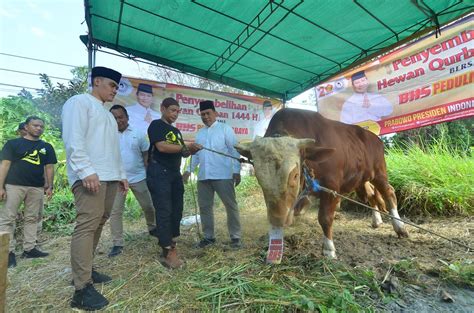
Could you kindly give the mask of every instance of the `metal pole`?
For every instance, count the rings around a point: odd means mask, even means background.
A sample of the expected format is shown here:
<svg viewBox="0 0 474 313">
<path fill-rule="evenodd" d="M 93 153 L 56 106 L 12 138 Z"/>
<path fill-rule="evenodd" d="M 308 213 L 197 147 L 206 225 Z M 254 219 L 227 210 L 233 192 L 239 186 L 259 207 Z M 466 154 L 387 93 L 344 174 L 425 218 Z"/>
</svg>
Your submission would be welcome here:
<svg viewBox="0 0 474 313">
<path fill-rule="evenodd" d="M 93 50 L 92 46 L 91 37 L 89 33 L 88 40 L 87 48 L 88 50 L 88 64 L 89 72 L 90 72 L 93 66 Z"/>
</svg>

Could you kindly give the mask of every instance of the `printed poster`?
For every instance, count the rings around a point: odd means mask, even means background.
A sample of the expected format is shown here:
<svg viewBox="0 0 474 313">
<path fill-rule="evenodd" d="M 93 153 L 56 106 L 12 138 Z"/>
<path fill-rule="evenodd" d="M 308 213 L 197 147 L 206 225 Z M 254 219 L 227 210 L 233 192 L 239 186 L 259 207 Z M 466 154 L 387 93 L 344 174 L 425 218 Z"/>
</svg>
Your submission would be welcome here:
<svg viewBox="0 0 474 313">
<path fill-rule="evenodd" d="M 174 97 L 178 102 L 181 110 L 178 118 L 174 125 L 181 131 L 185 140 L 192 141 L 200 128 L 205 127 L 200 118 L 199 107 L 199 102 L 205 100 L 213 100 L 218 116 L 217 120 L 230 125 L 233 129 L 239 141 L 251 141 L 257 136 L 263 136 L 270 120 L 274 113 L 283 106 L 280 100 L 272 99 L 193 88 L 178 85 L 128 77 L 122 77 L 118 93 L 112 104 L 119 104 L 125 106 L 129 115 L 129 125 L 146 133 L 150 122 L 161 117 L 160 106 L 162 100 L 168 97 Z"/>
<path fill-rule="evenodd" d="M 342 75 L 316 87 L 320 113 L 325 117 L 346 123 L 359 125 L 379 135 L 396 132 L 452 120 L 474 116 L 473 100 L 474 94 L 473 81 L 474 44 L 473 13 L 463 19 L 442 29 L 438 38 L 432 33 L 358 68 L 350 70 Z"/>
</svg>

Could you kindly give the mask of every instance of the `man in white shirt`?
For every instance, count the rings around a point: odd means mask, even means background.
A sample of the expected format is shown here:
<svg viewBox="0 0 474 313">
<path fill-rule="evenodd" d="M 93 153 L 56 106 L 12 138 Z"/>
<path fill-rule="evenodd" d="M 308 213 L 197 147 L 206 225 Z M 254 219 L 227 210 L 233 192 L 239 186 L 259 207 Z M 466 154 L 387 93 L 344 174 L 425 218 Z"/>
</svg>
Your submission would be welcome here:
<svg viewBox="0 0 474 313">
<path fill-rule="evenodd" d="M 129 116 L 129 124 L 136 130 L 146 135 L 148 127 L 153 120 L 157 120 L 161 118 L 161 114 L 151 108 L 154 102 L 153 93 L 153 87 L 148 84 L 140 83 L 137 88 L 137 99 L 138 103 L 132 106 L 127 107 L 127 111 Z"/>
<path fill-rule="evenodd" d="M 264 136 L 269 125 L 271 119 L 273 115 L 273 108 L 271 102 L 267 100 L 265 100 L 263 104 L 263 116 L 255 125 L 253 137 L 254 140 L 256 136 L 262 137 Z"/>
<path fill-rule="evenodd" d="M 62 109 L 62 137 L 65 144 L 68 180 L 74 196 L 77 213 L 76 222 L 71 242 L 71 262 L 73 281 L 75 288 L 75 292 L 70 306 L 86 310 L 98 310 L 108 305 L 108 300 L 94 288 L 93 283 L 104 283 L 110 281 L 110 277 L 93 270 L 93 257 L 104 225 L 110 214 L 118 187 L 125 194 L 128 190 L 128 184 L 122 162 L 120 151 L 117 124 L 112 114 L 104 107 L 104 103 L 113 101 L 118 89 L 121 77 L 120 72 L 104 67 L 94 67 L 91 74 L 92 88 L 91 94 L 83 94 L 74 96 L 67 100 Z"/>
<path fill-rule="evenodd" d="M 200 210 L 201 220 L 204 237 L 197 246 L 201 248 L 215 243 L 213 206 L 214 202 L 214 194 L 216 193 L 222 201 L 226 209 L 228 230 L 231 239 L 230 246 L 238 249 L 241 245 L 241 230 L 239 209 L 236 200 L 234 185 L 237 186 L 240 182 L 240 164 L 237 160 L 206 150 L 206 148 L 221 152 L 239 158 L 240 156 L 234 147 L 237 143 L 236 137 L 231 127 L 223 123 L 217 121 L 217 115 L 213 101 L 202 101 L 200 104 L 200 110 L 201 118 L 205 126 L 198 131 L 196 138 L 196 143 L 205 147 L 193 156 L 191 163 L 191 173 L 199 164 L 198 183 L 198 199 Z M 185 182 L 189 178 L 190 172 L 183 173 Z"/>
<path fill-rule="evenodd" d="M 355 93 L 344 102 L 341 113 L 340 121 L 347 124 L 355 124 L 366 121 L 379 121 L 384 117 L 390 115 L 393 111 L 393 106 L 386 98 L 381 95 L 367 92 L 369 86 L 369 82 L 364 71 L 360 71 L 353 74 L 351 78 L 353 88 Z"/>
<path fill-rule="evenodd" d="M 154 235 L 156 226 L 155 221 L 155 210 L 153 206 L 152 199 L 146 183 L 146 170 L 148 155 L 149 144 L 145 135 L 136 131 L 130 126 L 127 111 L 122 105 L 113 105 L 110 110 L 117 122 L 120 140 L 120 149 L 123 163 L 130 189 L 133 193 L 144 212 L 146 222 L 150 235 Z M 117 192 L 110 217 L 110 224 L 113 246 L 111 252 L 107 255 L 112 258 L 122 253 L 124 244 L 123 233 L 123 215 L 126 197 L 123 193 Z"/>
</svg>

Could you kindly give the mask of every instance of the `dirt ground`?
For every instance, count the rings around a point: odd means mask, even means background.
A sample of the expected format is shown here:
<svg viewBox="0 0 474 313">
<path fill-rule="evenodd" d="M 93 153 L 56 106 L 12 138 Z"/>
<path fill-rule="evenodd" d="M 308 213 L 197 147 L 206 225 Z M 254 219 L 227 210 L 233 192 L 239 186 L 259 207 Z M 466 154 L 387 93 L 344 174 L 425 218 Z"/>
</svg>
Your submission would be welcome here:
<svg viewBox="0 0 474 313">
<path fill-rule="evenodd" d="M 378 277 L 386 277 L 398 294 L 383 310 L 397 312 L 474 312 L 474 290 L 444 282 L 439 276 L 439 268 L 445 264 L 474 261 L 473 252 L 407 225 L 411 237 L 399 240 L 387 220 L 378 230 L 371 228 L 370 213 L 355 211 L 338 211 L 334 231 L 334 241 L 339 261 L 353 268 L 364 268 L 374 271 Z M 126 243 L 124 255 L 111 259 L 106 256 L 111 246 L 108 224 L 105 228 L 96 257 L 96 264 L 100 270 L 111 275 L 117 283 L 100 287 L 100 291 L 106 295 L 112 304 L 108 309 L 122 311 L 148 311 L 173 310 L 173 306 L 184 302 L 177 295 L 161 294 L 159 299 L 151 296 L 159 286 L 174 278 L 179 280 L 182 274 L 164 269 L 158 261 L 159 249 L 155 239 L 146 234 L 144 220 L 125 223 Z M 69 256 L 70 237 L 50 237 L 42 248 L 51 254 L 48 258 L 31 260 L 18 259 L 18 267 L 8 270 L 7 312 L 34 311 L 70 311 L 69 304 L 73 291 L 69 283 L 71 278 Z M 216 207 L 217 247 L 226 253 L 225 260 L 230 264 L 239 260 L 251 258 L 261 258 L 262 265 L 267 243 L 268 224 L 263 199 L 239 199 L 241 203 L 244 247 L 237 251 L 226 251 L 227 232 L 225 226 L 225 214 L 221 204 Z M 317 222 L 317 212 L 313 209 L 296 219 L 294 225 L 285 230 L 285 260 L 302 253 L 310 255 L 315 261 L 321 259 L 322 231 Z M 415 221 L 421 226 L 469 245 L 474 246 L 474 218 L 427 219 Z M 201 257 L 218 250 L 205 251 L 194 247 L 198 240 L 197 227 L 183 227 L 179 244 L 181 256 L 186 260 L 187 271 L 204 266 Z M 453 303 L 444 302 L 439 298 L 443 290 L 452 295 Z M 190 297 L 189 301 L 196 301 L 193 294 L 181 296 Z M 127 297 L 135 299 L 133 303 L 127 304 Z"/>
<path fill-rule="evenodd" d="M 468 286 L 456 286 L 439 279 L 439 269 L 447 264 L 459 262 L 474 264 L 474 255 L 472 251 L 411 226 L 407 225 L 410 237 L 403 239 L 398 238 L 387 218 L 383 218 L 385 222 L 378 230 L 371 227 L 371 217 L 369 213 L 362 213 L 354 211 L 337 212 L 334 230 L 334 242 L 337 252 L 338 260 L 354 268 L 365 268 L 374 271 L 378 277 L 387 277 L 388 283 L 393 279 L 400 297 L 387 305 L 387 310 L 394 312 L 474 312 L 474 290 Z M 315 258 L 320 258 L 322 243 L 322 231 L 317 222 L 317 212 L 310 212 L 296 219 L 295 225 L 286 232 L 285 241 L 287 250 L 284 255 L 290 255 L 301 250 L 315 252 Z M 424 228 L 472 247 L 474 243 L 474 218 L 463 218 L 423 219 L 413 222 Z M 445 291 L 452 297 L 453 302 L 445 302 L 440 299 Z"/>
</svg>

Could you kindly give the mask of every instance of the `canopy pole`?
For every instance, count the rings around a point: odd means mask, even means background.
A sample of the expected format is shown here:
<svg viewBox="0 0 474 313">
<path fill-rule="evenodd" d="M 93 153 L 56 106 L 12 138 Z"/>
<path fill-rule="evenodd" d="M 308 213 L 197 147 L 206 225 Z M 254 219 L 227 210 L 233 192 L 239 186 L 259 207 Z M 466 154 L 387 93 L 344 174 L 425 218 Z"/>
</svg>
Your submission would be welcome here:
<svg viewBox="0 0 474 313">
<path fill-rule="evenodd" d="M 88 64 L 89 72 L 94 66 L 95 68 L 96 58 L 96 54 L 97 48 L 95 44 L 91 44 L 90 40 L 89 42 L 88 47 Z"/>
<path fill-rule="evenodd" d="M 93 66 L 92 65 L 92 50 L 89 43 L 88 46 L 88 66 L 89 72 L 90 72 Z"/>
<path fill-rule="evenodd" d="M 95 67 L 96 65 L 96 53 L 98 49 L 96 44 L 93 44 L 92 47 L 92 67 Z"/>
<path fill-rule="evenodd" d="M 88 34 L 87 50 L 88 48 L 88 67 L 90 72 L 92 68 L 95 67 L 96 59 L 96 57 L 97 45 L 92 42 L 92 36 L 90 31 Z"/>
</svg>

